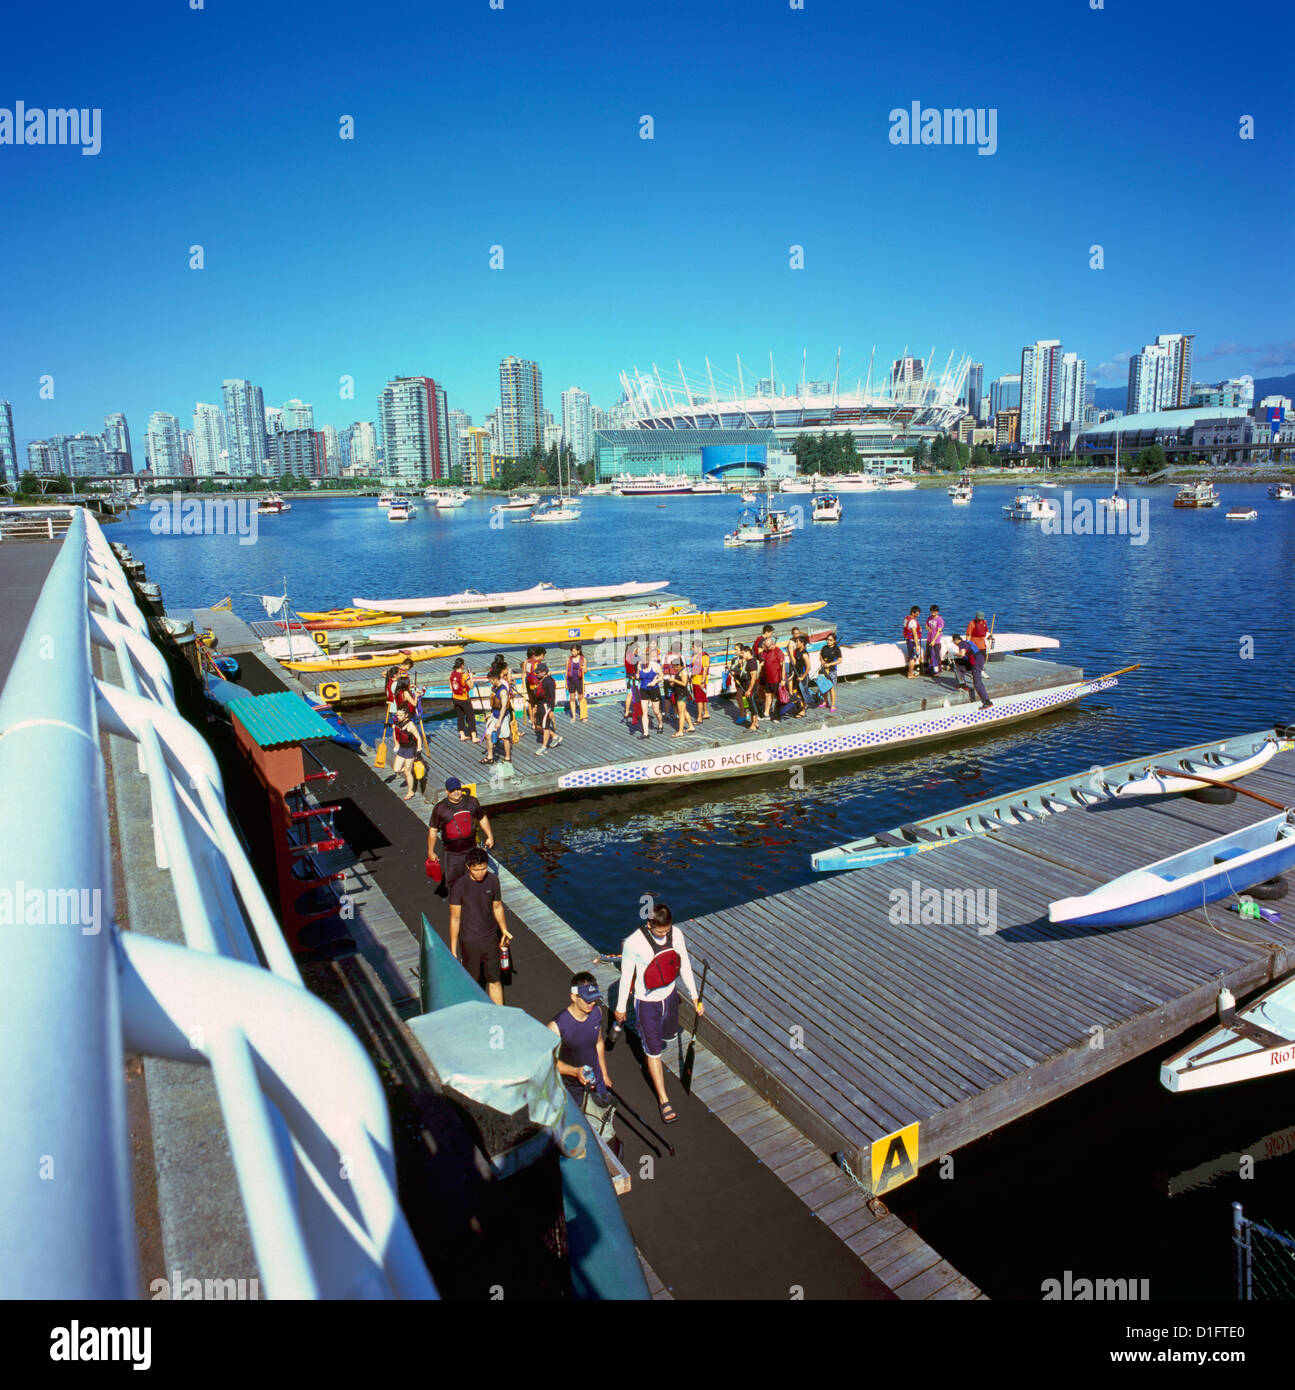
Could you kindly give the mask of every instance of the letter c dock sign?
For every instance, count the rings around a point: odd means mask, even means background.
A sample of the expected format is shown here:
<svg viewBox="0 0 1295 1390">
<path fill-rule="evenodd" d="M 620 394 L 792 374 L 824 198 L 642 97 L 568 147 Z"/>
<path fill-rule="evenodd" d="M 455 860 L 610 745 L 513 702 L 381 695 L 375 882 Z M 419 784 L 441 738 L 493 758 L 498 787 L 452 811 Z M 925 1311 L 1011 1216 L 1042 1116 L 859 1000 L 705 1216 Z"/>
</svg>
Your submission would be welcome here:
<svg viewBox="0 0 1295 1390">
<path fill-rule="evenodd" d="M 919 1121 L 874 1142 L 871 1147 L 871 1163 L 872 1193 L 879 1196 L 917 1176 L 919 1161 Z"/>
</svg>

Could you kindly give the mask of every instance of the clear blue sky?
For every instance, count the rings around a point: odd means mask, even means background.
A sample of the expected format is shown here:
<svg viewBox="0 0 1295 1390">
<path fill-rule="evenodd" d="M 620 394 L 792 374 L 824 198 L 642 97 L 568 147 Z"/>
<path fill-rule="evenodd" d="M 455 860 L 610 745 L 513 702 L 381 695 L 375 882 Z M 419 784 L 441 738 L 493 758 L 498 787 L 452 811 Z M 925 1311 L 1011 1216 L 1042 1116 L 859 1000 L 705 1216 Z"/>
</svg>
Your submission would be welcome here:
<svg viewBox="0 0 1295 1390">
<path fill-rule="evenodd" d="M 97 4 L 48 1 L 7 11 L 0 63 L 0 105 L 102 107 L 102 151 L 0 146 L 0 395 L 13 401 L 18 439 L 101 428 L 105 411 L 127 411 L 139 465 L 148 413 L 163 408 L 190 425 L 194 401 L 219 402 L 222 378 L 243 375 L 263 386 L 267 405 L 296 396 L 315 403 L 317 424 L 373 418 L 376 393 L 392 374 L 430 373 L 477 422 L 498 402 L 498 360 L 508 352 L 540 361 L 549 408 L 572 383 L 611 405 L 621 368 L 768 361 L 793 381 L 805 347 L 811 376 L 828 376 L 839 345 L 843 380 L 904 349 L 970 352 L 992 376 L 1017 369 L 1023 342 L 1053 337 L 1085 356 L 1099 385 L 1123 381 L 1127 356 L 1160 332 L 1196 332 L 1197 379 L 1294 369 L 1290 152 L 1295 146 L 1290 5 L 1229 10 L 1193 0 L 1074 0 L 866 5 L 848 0 L 692 0 L 634 5 L 595 0 L 341 4 L 211 0 L 196 13 L 182 0 Z M 927 107 L 996 108 L 998 150 L 891 144 L 888 112 L 917 100 Z M 355 377 L 355 401 L 337 399 L 341 374 Z M 55 400 L 39 400 L 38 377 L 54 376 Z M 787 268 L 791 244 L 804 246 L 805 270 Z M 1106 269 L 1089 270 L 1090 244 L 1103 245 Z M 204 246 L 205 270 L 187 268 L 192 243 Z M 355 117 L 355 140 L 338 139 L 342 114 Z M 488 269 L 491 245 L 504 247 L 505 269 Z M 655 139 L 638 137 L 643 114 L 654 117 Z M 1248 113 L 1256 139 L 1237 135 Z"/>
</svg>

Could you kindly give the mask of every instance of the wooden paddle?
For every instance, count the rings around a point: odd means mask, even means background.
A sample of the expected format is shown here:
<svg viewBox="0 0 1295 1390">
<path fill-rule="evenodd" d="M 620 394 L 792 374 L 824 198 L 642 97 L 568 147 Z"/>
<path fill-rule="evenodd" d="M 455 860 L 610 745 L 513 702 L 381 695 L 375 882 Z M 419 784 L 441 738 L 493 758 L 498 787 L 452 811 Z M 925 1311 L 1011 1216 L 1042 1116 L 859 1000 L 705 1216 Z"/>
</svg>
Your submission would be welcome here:
<svg viewBox="0 0 1295 1390">
<path fill-rule="evenodd" d="M 681 1084 L 685 1093 L 690 1094 L 695 1058 L 697 1030 L 699 1026 L 700 1016 L 695 1019 L 693 1032 L 680 1073 Z M 703 970 L 701 983 L 698 993 L 697 1003 L 701 1003 L 704 993 L 708 970 L 708 962 L 703 960 Z"/>
<path fill-rule="evenodd" d="M 1282 811 L 1287 811 L 1291 809 L 1282 803 L 1234 784 L 1190 773 L 1162 768 L 1157 768 L 1153 771 L 1159 776 L 1170 778 L 1180 777 L 1218 787 L 1230 789 Z"/>
</svg>

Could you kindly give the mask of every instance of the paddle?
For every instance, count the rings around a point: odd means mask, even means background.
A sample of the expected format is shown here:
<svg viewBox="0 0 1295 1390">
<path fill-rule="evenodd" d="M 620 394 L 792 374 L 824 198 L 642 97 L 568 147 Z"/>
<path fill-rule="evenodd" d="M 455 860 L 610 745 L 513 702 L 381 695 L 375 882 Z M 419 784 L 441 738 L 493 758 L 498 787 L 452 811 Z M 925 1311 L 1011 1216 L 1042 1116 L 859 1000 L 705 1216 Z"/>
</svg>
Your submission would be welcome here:
<svg viewBox="0 0 1295 1390">
<path fill-rule="evenodd" d="M 635 1120 L 656 1139 L 664 1145 L 672 1157 L 676 1157 L 676 1152 L 673 1146 L 639 1114 L 629 1106 L 614 1088 L 608 1087 L 608 1091 L 617 1104 L 618 1108 L 624 1111 Z"/>
<path fill-rule="evenodd" d="M 1238 785 L 1190 773 L 1159 768 L 1153 769 L 1156 775 L 1168 778 L 1180 777 L 1218 787 L 1230 789 L 1282 811 L 1292 810 L 1282 803 L 1246 789 Z"/>
<path fill-rule="evenodd" d="M 685 1093 L 690 1094 L 695 1060 L 697 1030 L 700 1022 L 700 1016 L 696 1016 L 694 1024 L 694 1029 L 680 1073 L 681 1084 Z M 703 970 L 701 984 L 698 992 L 697 1003 L 701 1003 L 704 992 L 708 970 L 708 962 L 703 960 Z"/>
</svg>

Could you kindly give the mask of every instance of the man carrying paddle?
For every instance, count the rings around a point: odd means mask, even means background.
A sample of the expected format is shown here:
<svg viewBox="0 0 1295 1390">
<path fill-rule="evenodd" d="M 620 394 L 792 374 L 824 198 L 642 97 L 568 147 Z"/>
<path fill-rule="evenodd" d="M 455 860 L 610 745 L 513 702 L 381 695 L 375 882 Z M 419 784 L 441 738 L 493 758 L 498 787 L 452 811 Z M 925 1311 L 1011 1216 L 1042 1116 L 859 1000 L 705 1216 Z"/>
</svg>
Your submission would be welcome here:
<svg viewBox="0 0 1295 1390">
<path fill-rule="evenodd" d="M 669 1124 L 678 1119 L 665 1089 L 663 1057 L 664 1047 L 678 1036 L 678 980 L 681 975 L 699 1017 L 704 1014 L 683 935 L 672 926 L 672 913 L 667 905 L 657 902 L 647 923 L 622 943 L 622 967 L 615 1018 L 618 1024 L 624 1022 L 628 998 L 634 992 L 637 1027 L 663 1123 Z"/>
</svg>

